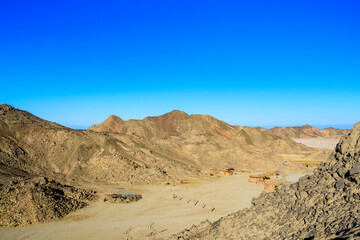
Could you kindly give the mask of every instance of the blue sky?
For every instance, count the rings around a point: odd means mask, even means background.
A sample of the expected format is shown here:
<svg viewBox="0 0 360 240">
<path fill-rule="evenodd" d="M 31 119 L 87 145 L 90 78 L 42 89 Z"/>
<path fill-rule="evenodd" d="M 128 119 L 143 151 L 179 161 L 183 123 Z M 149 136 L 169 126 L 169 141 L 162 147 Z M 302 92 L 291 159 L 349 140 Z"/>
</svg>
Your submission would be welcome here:
<svg viewBox="0 0 360 240">
<path fill-rule="evenodd" d="M 119 1 L 31 1 L 1 0 L 0 5 L 0 80 L 2 88 L 0 101 L 28 111 L 42 118 L 75 128 L 86 128 L 95 123 L 99 123 L 113 113 L 124 119 L 137 119 L 166 113 L 174 109 L 192 113 L 208 114 L 232 124 L 269 127 L 277 125 L 286 126 L 309 124 L 320 127 L 331 126 L 350 127 L 360 119 L 360 3 L 356 1 L 295 1 L 289 0 L 267 1 L 210 1 Z"/>
</svg>

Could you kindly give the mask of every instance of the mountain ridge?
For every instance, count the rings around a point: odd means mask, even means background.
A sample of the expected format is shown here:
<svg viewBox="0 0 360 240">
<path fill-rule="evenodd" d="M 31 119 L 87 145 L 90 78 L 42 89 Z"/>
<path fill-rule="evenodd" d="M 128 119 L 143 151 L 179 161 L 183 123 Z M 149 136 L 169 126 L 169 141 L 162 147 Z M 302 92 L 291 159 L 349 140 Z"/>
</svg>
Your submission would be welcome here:
<svg viewBox="0 0 360 240">
<path fill-rule="evenodd" d="M 333 139 L 337 139 L 349 133 L 350 133 L 351 129 L 342 129 L 330 127 L 322 129 L 319 129 L 309 125 L 310 124 L 308 124 L 301 126 L 288 127 L 282 128 L 284 127 L 276 127 L 269 129 L 263 129 L 263 131 L 265 131 L 275 135 L 287 138 L 315 138 L 317 137 Z"/>
<path fill-rule="evenodd" d="M 259 160 L 269 158 L 269 162 L 265 164 L 273 170 L 284 160 L 283 157 L 290 152 L 294 153 L 307 152 L 312 151 L 311 148 L 296 143 L 290 139 L 274 134 L 270 134 L 261 129 L 242 126 L 234 126 L 208 115 L 193 114 L 189 115 L 179 110 L 175 110 L 168 113 L 158 116 L 147 117 L 141 120 L 134 120 L 122 121 L 118 126 L 108 125 L 108 118 L 102 123 L 92 126 L 88 130 L 99 132 L 103 131 L 128 136 L 135 135 L 146 140 L 147 144 L 155 144 L 164 148 L 170 146 L 179 156 L 186 154 L 185 158 L 189 159 L 195 156 L 195 160 L 192 164 L 200 168 L 201 163 L 206 161 L 208 163 L 207 168 L 216 167 L 220 168 L 225 167 L 254 168 L 254 164 L 263 165 Z M 250 159 L 257 163 L 251 164 L 246 160 L 247 163 L 243 165 L 233 163 L 242 161 L 242 159 Z M 215 159 L 228 159 L 232 157 L 232 160 L 225 160 L 221 166 Z M 326 159 L 327 152 L 322 153 L 322 159 Z M 284 154 L 276 156 L 275 152 Z M 236 162 L 235 158 L 240 159 Z"/>
</svg>

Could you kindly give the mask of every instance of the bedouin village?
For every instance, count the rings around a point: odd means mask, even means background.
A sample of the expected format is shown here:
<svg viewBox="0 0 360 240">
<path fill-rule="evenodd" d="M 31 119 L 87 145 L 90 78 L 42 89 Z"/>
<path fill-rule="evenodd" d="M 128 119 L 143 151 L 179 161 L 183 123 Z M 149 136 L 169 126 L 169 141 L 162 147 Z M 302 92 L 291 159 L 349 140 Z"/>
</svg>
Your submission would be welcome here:
<svg viewBox="0 0 360 240">
<path fill-rule="evenodd" d="M 255 173 L 251 175 L 249 175 L 249 182 L 255 183 L 259 186 L 263 186 L 264 190 L 267 191 L 277 191 L 286 181 L 284 177 L 280 173 L 280 171 L 270 172 L 265 172 L 265 170 L 261 168 L 257 168 Z M 247 173 L 248 174 L 251 172 L 243 168 L 241 171 L 236 170 L 233 168 L 226 168 L 221 170 L 215 169 L 211 169 L 210 172 L 210 176 L 220 175 L 225 176 L 230 176 Z"/>
</svg>

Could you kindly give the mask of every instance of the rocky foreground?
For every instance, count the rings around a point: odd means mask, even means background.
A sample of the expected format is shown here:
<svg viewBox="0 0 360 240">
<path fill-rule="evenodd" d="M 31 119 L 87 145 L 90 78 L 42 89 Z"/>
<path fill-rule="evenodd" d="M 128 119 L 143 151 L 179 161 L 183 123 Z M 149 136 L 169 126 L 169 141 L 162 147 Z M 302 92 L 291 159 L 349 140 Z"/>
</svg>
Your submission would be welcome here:
<svg viewBox="0 0 360 240">
<path fill-rule="evenodd" d="M 46 222 L 52 220 L 56 220 L 61 218 L 73 211 L 80 209 L 88 205 L 89 203 L 97 198 L 94 191 L 81 189 L 61 184 L 55 181 L 42 177 L 36 177 L 34 178 L 24 179 L 17 181 L 12 181 L 9 183 L 4 185 L 0 185 L 0 226 L 24 226 L 36 223 Z"/>
<path fill-rule="evenodd" d="M 174 239 L 360 239 L 360 123 L 357 123 L 350 134 L 340 140 L 335 152 L 326 163 L 321 164 L 314 172 L 314 174 L 303 177 L 298 182 L 285 187 L 278 192 L 264 193 L 252 201 L 252 207 L 229 215 L 213 223 L 205 222 L 179 233 Z"/>
</svg>

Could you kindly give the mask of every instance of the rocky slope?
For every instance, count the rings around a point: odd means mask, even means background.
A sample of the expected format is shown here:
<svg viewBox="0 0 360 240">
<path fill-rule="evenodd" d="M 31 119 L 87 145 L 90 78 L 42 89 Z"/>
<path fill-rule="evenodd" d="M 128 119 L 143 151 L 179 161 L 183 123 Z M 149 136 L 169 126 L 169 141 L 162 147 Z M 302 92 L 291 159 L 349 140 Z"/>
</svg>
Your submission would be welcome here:
<svg viewBox="0 0 360 240">
<path fill-rule="evenodd" d="M 80 209 L 88 205 L 89 203 L 97 198 L 95 192 L 77 188 L 70 186 L 63 185 L 55 181 L 50 181 L 46 178 L 40 177 L 34 177 L 36 178 L 24 179 L 10 182 L 4 185 L 0 185 L 0 226 L 24 226 L 36 223 L 49 222 L 47 221 L 59 219 L 73 211 Z"/>
<path fill-rule="evenodd" d="M 207 115 L 190 115 L 177 110 L 171 112 L 157 117 L 148 117 L 142 120 L 133 120 L 125 121 L 116 116 L 112 115 L 101 124 L 90 127 L 89 130 L 96 132 L 110 132 L 122 138 L 124 142 L 128 144 L 132 143 L 145 149 L 151 149 L 151 151 L 160 153 L 168 158 L 188 164 L 202 170 L 207 171 L 211 168 L 217 168 L 234 167 L 240 169 L 255 169 L 259 167 L 265 168 L 269 170 L 275 170 L 286 167 L 295 169 L 300 166 L 296 162 L 286 158 L 285 154 L 291 154 L 311 161 L 312 154 L 318 151 L 294 142 L 290 139 L 281 137 L 264 132 L 258 129 L 240 126 L 233 126 Z M 325 151 L 320 158 L 325 161 L 331 151 Z"/>
<path fill-rule="evenodd" d="M 204 222 L 200 225 L 184 231 L 177 235 L 173 239 L 360 239 L 360 186 L 360 123 L 357 123 L 350 134 L 342 138 L 337 146 L 334 154 L 324 163 L 317 168 L 312 175 L 308 175 L 302 178 L 298 182 L 283 188 L 277 192 L 265 193 L 252 201 L 252 207 L 229 215 L 213 223 Z"/>
<path fill-rule="evenodd" d="M 264 129 L 262 130 L 272 134 L 286 138 L 312 138 L 317 137 L 333 139 L 337 139 L 343 136 L 348 134 L 351 130 L 349 129 L 340 129 L 332 128 L 318 129 L 309 125 L 303 125 L 305 126 L 288 127 L 284 128 L 280 127 L 275 127 L 271 129 Z"/>
<path fill-rule="evenodd" d="M 121 136 L 114 134 L 69 129 L 60 125 L 43 120 L 27 112 L 19 110 L 7 105 L 0 105 L 0 179 L 7 180 L 14 177 L 44 176 L 63 182 L 73 183 L 83 181 L 93 181 L 132 183 L 159 183 L 180 181 L 179 176 L 186 178 L 196 177 L 199 172 L 194 168 L 190 168 L 188 164 L 176 162 L 170 158 L 166 158 L 161 154 L 142 147 L 133 142 L 131 137 L 122 138 Z"/>
</svg>

